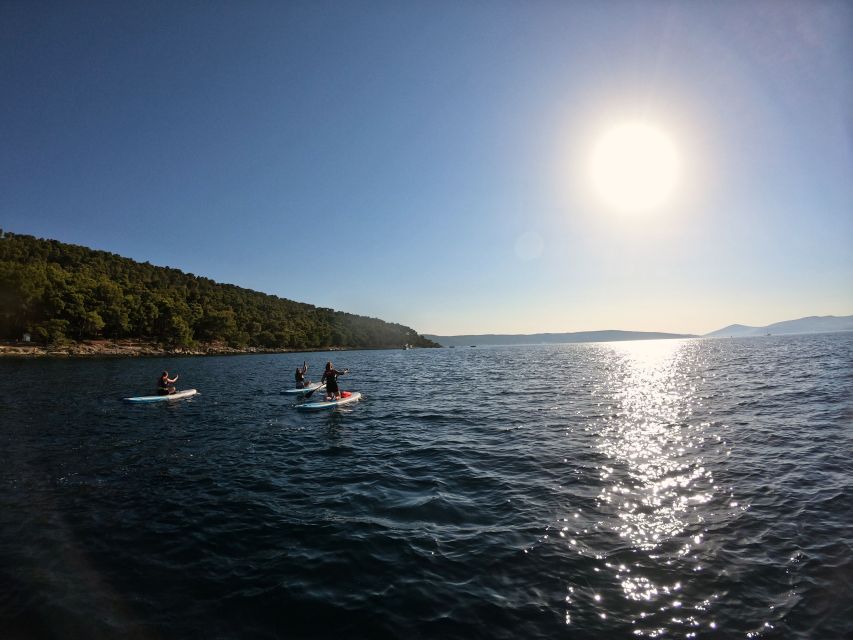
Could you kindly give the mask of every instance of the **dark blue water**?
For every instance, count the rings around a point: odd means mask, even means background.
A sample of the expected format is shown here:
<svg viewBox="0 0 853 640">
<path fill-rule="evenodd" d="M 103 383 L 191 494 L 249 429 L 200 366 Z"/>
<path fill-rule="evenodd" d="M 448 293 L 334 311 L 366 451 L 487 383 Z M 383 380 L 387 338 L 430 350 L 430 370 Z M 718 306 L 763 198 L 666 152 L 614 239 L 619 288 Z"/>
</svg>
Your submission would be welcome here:
<svg viewBox="0 0 853 640">
<path fill-rule="evenodd" d="M 303 415 L 282 395 L 302 354 L 162 360 L 0 361 L 0 636 L 4 638 L 264 638 L 629 638 L 841 638 L 853 635 L 853 498 L 853 407 L 853 333 L 792 337 L 335 353 L 335 365 L 351 369 L 341 388 L 362 391 L 363 402 L 335 412 Z M 119 399 L 148 392 L 163 367 L 180 374 L 179 388 L 197 387 L 203 395 L 169 405 L 132 406 Z M 329 354 L 308 354 L 315 375 Z"/>
</svg>

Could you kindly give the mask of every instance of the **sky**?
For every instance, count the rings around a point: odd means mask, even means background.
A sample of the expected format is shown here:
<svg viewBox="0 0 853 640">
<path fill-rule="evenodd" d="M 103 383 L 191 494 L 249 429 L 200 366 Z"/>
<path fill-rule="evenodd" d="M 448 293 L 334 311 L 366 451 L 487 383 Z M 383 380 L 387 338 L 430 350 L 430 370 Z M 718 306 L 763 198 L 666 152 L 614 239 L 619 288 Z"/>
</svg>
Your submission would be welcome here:
<svg viewBox="0 0 853 640">
<path fill-rule="evenodd" d="M 382 318 L 430 334 L 523 333 L 615 329 L 705 333 L 732 323 L 759 325 L 809 315 L 853 315 L 853 5 L 848 2 L 714 2 L 428 1 L 73 3 L 2 0 L 0 9 L 0 228 L 100 249 L 314 305 Z M 637 211 L 610 198 L 629 178 L 607 163 L 597 183 L 591 165 L 603 138 L 626 124 L 650 127 L 666 141 L 672 171 L 663 177 L 663 160 L 646 146 L 627 172 L 645 186 L 660 184 L 654 204 Z"/>
</svg>

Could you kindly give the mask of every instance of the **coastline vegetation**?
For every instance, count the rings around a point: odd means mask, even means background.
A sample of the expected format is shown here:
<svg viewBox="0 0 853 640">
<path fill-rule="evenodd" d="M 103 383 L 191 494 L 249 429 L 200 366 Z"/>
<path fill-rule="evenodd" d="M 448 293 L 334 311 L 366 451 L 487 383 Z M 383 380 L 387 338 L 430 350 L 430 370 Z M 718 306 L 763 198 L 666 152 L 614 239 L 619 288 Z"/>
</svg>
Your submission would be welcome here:
<svg viewBox="0 0 853 640">
<path fill-rule="evenodd" d="M 234 350 L 297 350 L 369 348 L 426 347 L 440 346 L 405 326 L 294 301 L 227 284 L 223 284 L 173 268 L 141 263 L 112 253 L 0 230 L 0 340 L 20 340 L 25 333 L 41 344 L 60 344 L 90 340 L 139 340 L 173 349 L 197 349 L 211 344 Z"/>
</svg>

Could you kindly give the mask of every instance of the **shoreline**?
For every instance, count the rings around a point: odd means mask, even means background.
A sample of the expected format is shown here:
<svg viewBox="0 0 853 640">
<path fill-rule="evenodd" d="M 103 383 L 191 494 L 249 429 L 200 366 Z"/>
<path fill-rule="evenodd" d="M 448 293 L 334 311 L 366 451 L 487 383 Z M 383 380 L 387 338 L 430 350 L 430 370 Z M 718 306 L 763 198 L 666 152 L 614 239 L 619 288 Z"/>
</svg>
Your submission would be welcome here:
<svg viewBox="0 0 853 640">
<path fill-rule="evenodd" d="M 87 340 L 56 345 L 43 345 L 23 342 L 7 343 L 0 343 L 0 358 L 22 358 L 29 359 L 52 358 L 62 359 L 69 358 L 96 358 L 187 357 L 236 355 L 298 353 L 385 349 L 394 350 L 402 347 L 330 347 L 297 349 L 299 348 L 271 348 L 257 347 L 235 348 L 220 344 L 214 344 L 196 347 L 171 348 L 151 342 L 128 340 Z"/>
</svg>

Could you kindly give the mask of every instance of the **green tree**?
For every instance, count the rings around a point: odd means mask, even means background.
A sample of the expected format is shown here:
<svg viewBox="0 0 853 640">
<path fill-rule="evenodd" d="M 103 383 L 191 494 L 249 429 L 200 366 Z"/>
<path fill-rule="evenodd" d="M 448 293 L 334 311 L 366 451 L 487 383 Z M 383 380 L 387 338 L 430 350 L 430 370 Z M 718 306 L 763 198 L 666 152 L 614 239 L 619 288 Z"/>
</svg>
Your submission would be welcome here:
<svg viewBox="0 0 853 640">
<path fill-rule="evenodd" d="M 55 343 L 62 343 L 66 341 L 66 333 L 68 329 L 68 321 L 56 318 L 37 323 L 33 328 L 33 333 L 36 339 L 46 344 Z"/>
</svg>

